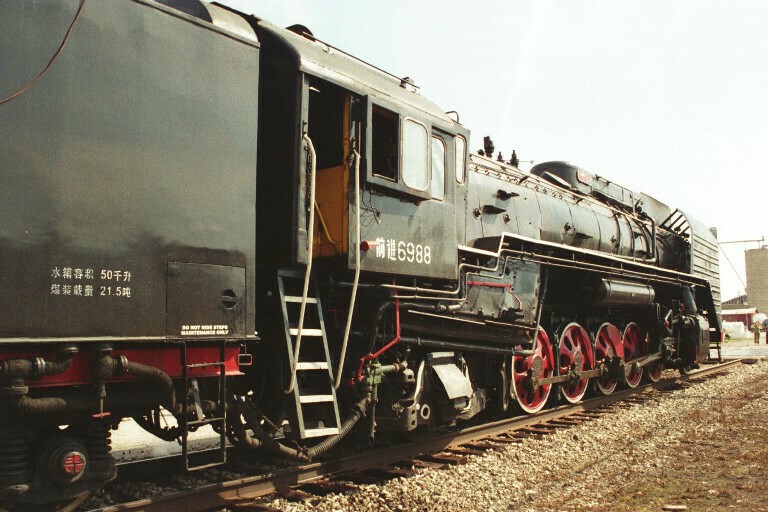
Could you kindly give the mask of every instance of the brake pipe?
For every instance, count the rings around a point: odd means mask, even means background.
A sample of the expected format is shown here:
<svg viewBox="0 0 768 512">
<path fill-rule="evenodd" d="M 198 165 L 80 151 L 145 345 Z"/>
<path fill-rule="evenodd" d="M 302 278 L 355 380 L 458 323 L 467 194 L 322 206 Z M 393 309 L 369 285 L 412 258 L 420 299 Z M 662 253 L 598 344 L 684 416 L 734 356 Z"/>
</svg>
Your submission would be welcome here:
<svg viewBox="0 0 768 512">
<path fill-rule="evenodd" d="M 360 383 L 363 379 L 363 368 L 366 362 L 376 359 L 395 345 L 400 342 L 401 338 L 400 312 L 399 305 L 399 300 L 395 289 L 395 323 L 396 333 L 394 338 L 390 342 L 374 353 L 369 354 L 360 358 L 360 362 L 357 374 L 352 383 Z"/>
</svg>

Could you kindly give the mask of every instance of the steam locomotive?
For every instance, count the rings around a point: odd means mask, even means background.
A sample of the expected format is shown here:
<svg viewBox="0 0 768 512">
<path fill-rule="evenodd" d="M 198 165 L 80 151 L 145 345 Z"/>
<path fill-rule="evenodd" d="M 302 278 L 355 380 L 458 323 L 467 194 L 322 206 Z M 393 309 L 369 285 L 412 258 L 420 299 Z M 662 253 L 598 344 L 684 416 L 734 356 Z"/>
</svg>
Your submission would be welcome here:
<svg viewBox="0 0 768 512">
<path fill-rule="evenodd" d="M 316 38 L 305 26 L 282 28 L 219 5 L 192 0 L 61 0 L 6 2 L 0 24 L 0 212 L 0 507 L 16 510 L 69 509 L 116 475 L 109 435 L 127 417 L 162 439 L 181 442 L 187 470 L 224 463 L 227 441 L 241 449 L 267 450 L 298 459 L 317 458 L 354 429 L 371 438 L 377 432 L 432 428 L 487 414 L 533 413 L 554 401 L 578 402 L 589 391 L 606 394 L 659 376 L 664 367 L 686 371 L 708 357 L 709 347 L 720 339 L 717 243 L 709 229 L 679 210 L 565 162 L 542 163 L 525 172 L 495 154 L 489 139 L 482 155 L 469 153 L 469 130 L 424 97 L 410 79 L 394 77 Z M 187 434 L 208 424 L 219 436 L 220 450 L 195 453 Z"/>
</svg>

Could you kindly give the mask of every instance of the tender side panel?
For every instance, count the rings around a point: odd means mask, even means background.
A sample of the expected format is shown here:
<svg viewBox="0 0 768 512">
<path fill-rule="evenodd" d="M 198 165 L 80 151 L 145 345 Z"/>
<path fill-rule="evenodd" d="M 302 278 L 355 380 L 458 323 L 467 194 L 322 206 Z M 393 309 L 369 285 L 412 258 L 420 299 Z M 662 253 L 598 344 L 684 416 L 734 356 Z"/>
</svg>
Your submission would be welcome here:
<svg viewBox="0 0 768 512">
<path fill-rule="evenodd" d="M 709 316 L 710 327 L 715 328 L 717 337 L 719 337 L 721 326 L 721 302 L 719 272 L 719 251 L 717 237 L 698 220 L 688 217 L 688 221 L 691 227 L 692 234 L 691 247 L 691 268 L 693 274 L 707 280 L 710 286 L 712 304 L 715 314 Z M 709 304 L 701 306 L 709 309 Z"/>
<path fill-rule="evenodd" d="M 147 1 L 102 0 L 87 3 L 64 49 L 52 68 L 30 90 L 0 107 L 0 291 L 0 337 L 129 336 L 164 336 L 166 332 L 166 275 L 169 261 L 234 267 L 245 273 L 240 309 L 252 311 L 255 238 L 255 198 L 258 44 L 222 32 L 202 21 Z M 0 26 L 0 97 L 8 96 L 32 80 L 48 64 L 74 18 L 80 2 L 71 0 L 56 2 L 4 2 Z M 249 326 L 231 326 L 230 332 L 254 332 L 253 314 L 244 314 Z M 202 304 L 219 299 L 224 288 L 209 287 L 218 297 L 200 299 Z"/>
</svg>

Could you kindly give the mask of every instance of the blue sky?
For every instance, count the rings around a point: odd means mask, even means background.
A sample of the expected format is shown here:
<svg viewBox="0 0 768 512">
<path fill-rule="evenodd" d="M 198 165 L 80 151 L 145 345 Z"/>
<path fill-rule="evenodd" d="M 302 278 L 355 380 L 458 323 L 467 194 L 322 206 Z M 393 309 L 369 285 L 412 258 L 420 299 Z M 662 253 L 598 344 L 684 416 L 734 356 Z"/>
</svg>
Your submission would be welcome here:
<svg viewBox="0 0 768 512">
<path fill-rule="evenodd" d="M 298 22 L 309 27 L 317 37 L 395 74 L 413 78 L 423 94 L 446 110 L 458 110 L 463 124 L 472 130 L 471 149 L 479 149 L 484 135 L 489 135 L 506 158 L 514 148 L 522 161 L 567 160 L 632 189 L 647 193 L 719 229 L 720 240 L 755 239 L 768 234 L 768 32 L 768 1 L 754 0 L 536 0 L 472 2 L 453 0 L 430 1 L 224 0 L 226 4 L 284 27 Z M 722 294 L 726 299 L 744 291 L 743 250 L 757 245 L 732 244 L 724 247 L 737 272 L 721 256 Z"/>
</svg>

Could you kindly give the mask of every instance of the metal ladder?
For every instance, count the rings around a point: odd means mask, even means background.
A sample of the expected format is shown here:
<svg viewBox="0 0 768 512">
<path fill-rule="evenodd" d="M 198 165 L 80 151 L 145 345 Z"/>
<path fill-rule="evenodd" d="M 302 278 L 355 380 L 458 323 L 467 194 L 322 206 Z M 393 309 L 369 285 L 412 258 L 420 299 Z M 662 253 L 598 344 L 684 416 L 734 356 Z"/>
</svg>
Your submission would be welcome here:
<svg viewBox="0 0 768 512">
<path fill-rule="evenodd" d="M 339 411 L 331 368 L 329 352 L 320 299 L 315 291 L 311 291 L 303 302 L 302 291 L 306 275 L 301 271 L 287 270 L 278 270 L 278 282 L 288 356 L 291 366 L 291 381 L 296 383 L 290 391 L 294 396 L 299 434 L 302 439 L 339 434 L 340 425 Z M 300 310 L 305 310 L 303 325 L 299 326 Z M 299 336 L 307 341 L 300 346 L 297 342 Z M 300 352 L 294 353 L 298 345 Z"/>
<path fill-rule="evenodd" d="M 186 471 L 198 470 L 220 465 L 226 463 L 226 377 L 225 358 L 226 342 L 220 341 L 219 361 L 188 364 L 186 343 L 181 343 L 181 366 L 185 392 L 191 387 L 196 410 L 197 420 L 189 421 L 183 409 L 180 422 L 182 437 L 181 435 L 182 453 Z M 219 390 L 217 401 L 217 409 L 222 411 L 222 417 L 205 418 L 202 407 L 197 378 L 189 378 L 190 369 L 216 367 L 218 368 Z M 211 457 L 209 449 L 190 453 L 188 439 L 190 428 L 196 428 L 207 425 L 218 426 L 219 444 L 215 454 Z M 190 464 L 190 455 L 196 455 L 200 458 L 204 458 L 204 462 L 197 464 Z M 186 410 L 186 397 L 180 397 L 179 401 Z M 204 452 L 207 456 L 203 457 Z"/>
<path fill-rule="evenodd" d="M 713 362 L 722 362 L 721 343 L 722 341 L 718 340 L 714 342 L 710 341 L 708 357 L 708 361 Z M 715 350 L 717 354 L 715 358 L 712 355 L 712 351 Z"/>
</svg>

